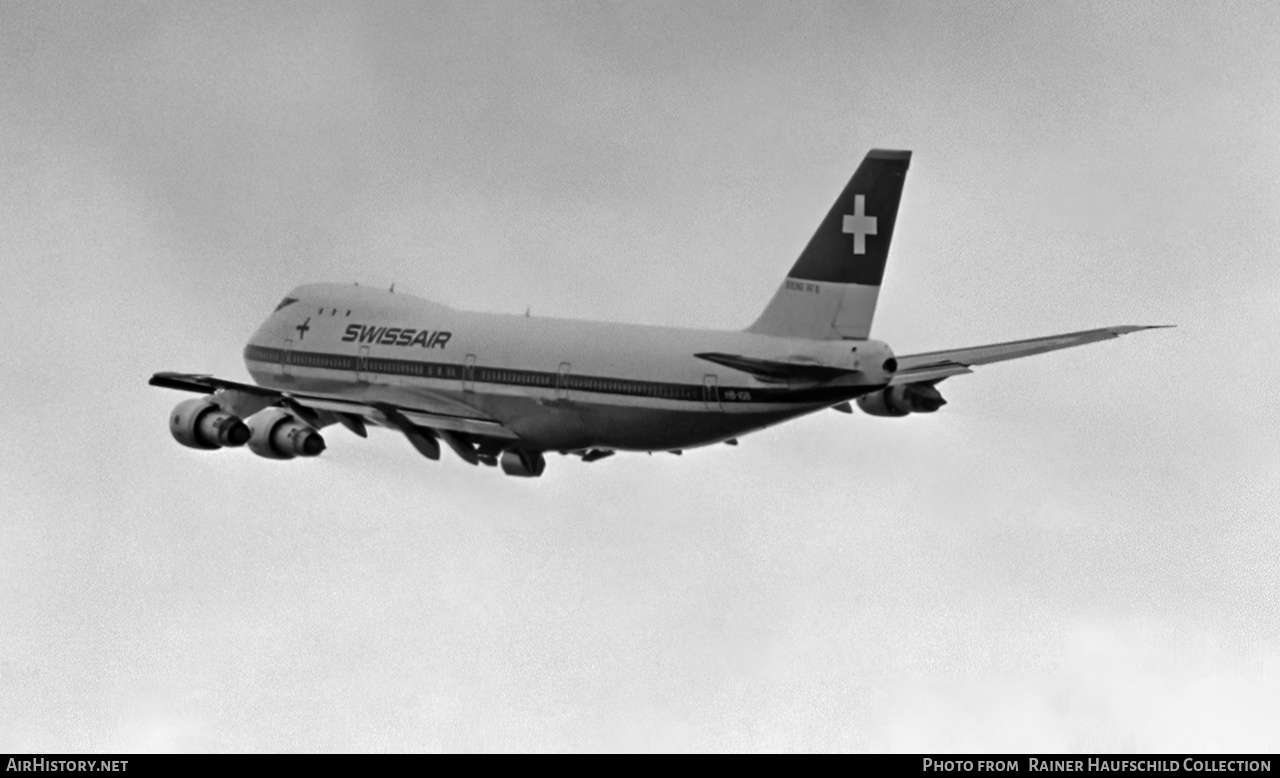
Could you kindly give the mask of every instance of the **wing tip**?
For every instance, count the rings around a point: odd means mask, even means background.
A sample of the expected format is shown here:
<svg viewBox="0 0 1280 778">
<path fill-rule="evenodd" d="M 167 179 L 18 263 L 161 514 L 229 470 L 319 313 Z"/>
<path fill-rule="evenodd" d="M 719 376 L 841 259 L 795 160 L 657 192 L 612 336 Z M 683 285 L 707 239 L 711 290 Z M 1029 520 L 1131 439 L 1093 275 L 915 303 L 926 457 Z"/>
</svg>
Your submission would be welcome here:
<svg viewBox="0 0 1280 778">
<path fill-rule="evenodd" d="M 1154 329 L 1177 328 L 1176 324 L 1162 324 L 1160 325 L 1125 325 L 1110 327 L 1106 329 L 1117 336 L 1142 331 Z"/>
<path fill-rule="evenodd" d="M 148 385 L 162 388 L 209 393 L 215 392 L 215 388 L 204 381 L 210 376 L 199 374 L 190 374 L 167 371 L 154 373 L 148 381 Z"/>
<path fill-rule="evenodd" d="M 912 150 L 873 148 L 867 153 L 866 158 L 902 161 L 910 162 L 912 155 Z"/>
</svg>

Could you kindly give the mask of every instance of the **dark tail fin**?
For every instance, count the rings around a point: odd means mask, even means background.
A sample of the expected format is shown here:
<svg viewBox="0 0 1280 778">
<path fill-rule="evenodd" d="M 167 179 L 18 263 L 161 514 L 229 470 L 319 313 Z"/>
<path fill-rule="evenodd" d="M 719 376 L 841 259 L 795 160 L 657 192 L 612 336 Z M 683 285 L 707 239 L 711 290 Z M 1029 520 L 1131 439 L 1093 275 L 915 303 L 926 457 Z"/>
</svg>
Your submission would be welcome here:
<svg viewBox="0 0 1280 778">
<path fill-rule="evenodd" d="M 868 338 L 891 242 L 911 152 L 875 149 L 869 152 L 805 248 L 769 305 L 748 331 L 762 334 L 819 339 Z"/>
</svg>

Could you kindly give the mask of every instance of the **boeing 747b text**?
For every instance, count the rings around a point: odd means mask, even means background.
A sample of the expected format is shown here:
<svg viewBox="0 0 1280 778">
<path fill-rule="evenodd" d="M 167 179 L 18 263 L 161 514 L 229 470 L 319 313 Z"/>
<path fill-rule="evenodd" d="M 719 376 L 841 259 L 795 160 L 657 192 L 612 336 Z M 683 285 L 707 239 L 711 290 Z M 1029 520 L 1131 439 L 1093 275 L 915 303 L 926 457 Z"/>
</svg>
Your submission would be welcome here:
<svg viewBox="0 0 1280 778">
<path fill-rule="evenodd" d="M 867 155 L 759 318 L 743 332 L 715 331 L 466 312 L 411 296 L 356 286 L 321 284 L 301 286 L 289 293 L 251 338 L 243 354 L 253 385 L 199 374 L 160 372 L 150 379 L 152 385 L 203 394 L 179 404 L 170 415 L 170 432 L 183 445 L 203 450 L 246 445 L 257 455 L 277 459 L 318 456 L 326 447 L 320 431 L 337 423 L 363 438 L 370 424 L 398 431 L 426 458 L 439 459 L 442 442 L 468 464 L 500 465 L 509 476 L 540 476 L 547 451 L 576 456 L 589 463 L 622 451 L 671 451 L 723 442 L 733 444 L 744 434 L 826 408 L 851 412 L 850 400 L 869 415 L 892 416 L 934 412 L 946 403 L 936 387 L 946 378 L 971 372 L 971 367 L 1109 339 L 1149 327 L 1117 326 L 969 348 L 899 356 L 869 335 L 911 152 L 874 150 Z"/>
</svg>

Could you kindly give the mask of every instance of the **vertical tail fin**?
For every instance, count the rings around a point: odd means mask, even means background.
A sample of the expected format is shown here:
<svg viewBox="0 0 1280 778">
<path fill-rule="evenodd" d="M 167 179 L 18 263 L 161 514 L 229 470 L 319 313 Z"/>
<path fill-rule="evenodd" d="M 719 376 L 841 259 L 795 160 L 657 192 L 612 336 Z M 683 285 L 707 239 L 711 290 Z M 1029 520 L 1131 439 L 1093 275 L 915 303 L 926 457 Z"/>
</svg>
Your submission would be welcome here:
<svg viewBox="0 0 1280 778">
<path fill-rule="evenodd" d="M 808 244 L 769 304 L 748 332 L 770 335 L 817 339 L 868 338 L 877 299 L 889 251 L 905 177 L 912 152 L 875 149 L 868 153 Z"/>
</svg>

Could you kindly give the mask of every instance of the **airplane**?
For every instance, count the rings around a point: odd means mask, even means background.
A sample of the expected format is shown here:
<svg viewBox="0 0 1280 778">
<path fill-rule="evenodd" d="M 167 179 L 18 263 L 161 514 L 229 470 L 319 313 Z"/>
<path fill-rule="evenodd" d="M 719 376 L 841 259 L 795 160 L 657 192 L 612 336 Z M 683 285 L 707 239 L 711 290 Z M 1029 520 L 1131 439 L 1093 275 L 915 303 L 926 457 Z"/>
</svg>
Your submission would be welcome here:
<svg viewBox="0 0 1280 778">
<path fill-rule="evenodd" d="M 204 394 L 180 403 L 170 415 L 170 433 L 183 446 L 206 450 L 247 445 L 257 456 L 283 460 L 319 456 L 327 447 L 320 431 L 336 424 L 363 438 L 371 425 L 399 432 L 422 456 L 438 461 L 442 442 L 466 463 L 498 466 L 510 476 L 540 477 L 551 451 L 594 462 L 622 451 L 682 453 L 686 449 L 720 443 L 734 445 L 746 434 L 827 408 L 852 414 L 852 402 L 869 415 L 886 417 L 935 412 L 946 403 L 937 387 L 944 379 L 972 372 L 973 367 L 1105 340 L 1155 326 L 1116 326 L 972 347 L 899 356 L 870 332 L 912 152 L 874 148 L 864 158 L 762 313 L 744 331 L 718 331 L 463 311 L 411 295 L 347 284 L 309 284 L 291 290 L 253 335 L 242 353 L 252 384 L 200 374 L 156 372 L 150 385 Z"/>
</svg>

